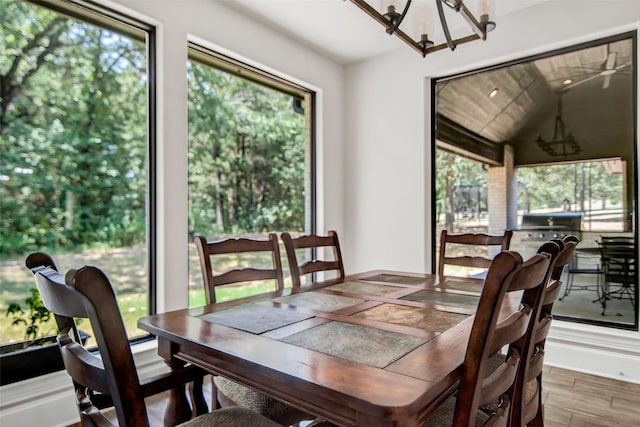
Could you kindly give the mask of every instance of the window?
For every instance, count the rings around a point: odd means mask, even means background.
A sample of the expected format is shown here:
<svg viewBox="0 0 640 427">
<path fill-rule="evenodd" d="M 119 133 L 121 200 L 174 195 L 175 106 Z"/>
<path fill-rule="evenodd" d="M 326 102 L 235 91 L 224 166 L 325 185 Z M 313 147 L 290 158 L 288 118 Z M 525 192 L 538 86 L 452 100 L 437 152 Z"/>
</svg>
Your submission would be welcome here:
<svg viewBox="0 0 640 427">
<path fill-rule="evenodd" d="M 310 231 L 313 223 L 313 196 L 313 93 L 298 85 L 234 60 L 214 53 L 200 46 L 191 45 L 188 67 L 189 102 L 189 226 L 191 241 L 195 235 L 205 235 L 209 240 L 240 236 L 264 237 L 269 232 L 289 231 L 293 233 Z M 190 306 L 204 304 L 204 294 L 196 248 L 190 243 Z M 241 297 L 244 290 L 235 290 L 240 293 L 218 296 L 219 300 Z M 285 275 L 287 271 L 286 257 L 282 250 Z M 229 259 L 230 264 L 240 262 L 236 259 Z M 271 262 L 269 255 L 265 262 Z"/>
<path fill-rule="evenodd" d="M 23 323 L 12 327 L 12 316 L 4 316 L 10 303 L 18 303 L 25 309 L 25 301 L 35 284 L 30 272 L 24 266 L 25 255 L 33 251 L 45 251 L 53 256 L 61 271 L 81 264 L 94 264 L 103 269 L 114 283 L 129 336 L 140 337 L 145 333 L 136 327 L 137 319 L 151 311 L 150 291 L 153 284 L 153 193 L 152 168 L 153 143 L 149 129 L 153 129 L 152 70 L 153 33 L 151 28 L 89 2 L 29 2 L 5 0 L 2 5 L 0 72 L 2 83 L 0 122 L 0 256 L 0 343 L 5 344 L 29 338 Z M 39 334 L 55 332 L 55 324 L 52 318 L 47 324 L 39 325 Z"/>
<path fill-rule="evenodd" d="M 631 243 L 634 250 L 637 239 L 637 78 L 637 31 L 632 31 L 456 75 L 434 79 L 432 88 L 434 113 L 433 175 L 438 195 L 434 209 L 434 225 L 450 229 L 476 231 L 475 210 L 479 213 L 489 234 L 501 234 L 506 228 L 514 231 L 509 248 L 528 258 L 546 241 L 573 234 L 580 240 L 571 265 L 567 268 L 561 296 L 554 305 L 555 316 L 562 320 L 638 331 L 638 280 L 635 274 L 636 251 L 625 257 L 625 275 L 608 274 L 611 255 L 605 253 L 603 243 L 612 238 Z M 486 172 L 486 191 L 487 219 L 482 218 L 482 201 L 473 197 L 483 193 L 470 191 L 481 181 L 481 171 Z"/>
</svg>

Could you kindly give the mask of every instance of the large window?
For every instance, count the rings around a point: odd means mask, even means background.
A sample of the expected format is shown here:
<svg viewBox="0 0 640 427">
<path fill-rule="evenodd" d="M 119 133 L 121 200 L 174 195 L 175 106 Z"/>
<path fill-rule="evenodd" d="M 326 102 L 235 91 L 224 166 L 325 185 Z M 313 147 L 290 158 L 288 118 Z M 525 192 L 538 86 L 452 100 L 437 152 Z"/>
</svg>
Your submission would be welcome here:
<svg viewBox="0 0 640 427">
<path fill-rule="evenodd" d="M 134 338 L 145 334 L 136 328 L 136 320 L 151 310 L 150 292 L 153 254 L 149 248 L 153 242 L 152 223 L 153 190 L 150 175 L 152 145 L 148 130 L 153 127 L 150 98 L 154 94 L 150 84 L 152 32 L 142 24 L 100 9 L 96 4 L 80 2 L 27 2 L 16 0 L 3 0 L 0 10 L 0 97 L 0 287 L 0 343 L 5 344 L 56 331 L 53 319 L 29 331 L 28 300 L 35 285 L 32 275 L 24 266 L 25 256 L 33 251 L 45 251 L 53 256 L 61 271 L 83 264 L 97 265 L 107 273 L 115 287 L 129 336 Z M 14 315 L 4 315 L 12 302 L 25 311 L 22 322 Z"/>
<path fill-rule="evenodd" d="M 298 85 L 249 66 L 211 52 L 200 46 L 191 45 L 188 67 L 189 103 L 189 221 L 190 240 L 196 235 L 203 235 L 209 240 L 242 236 L 265 237 L 268 232 L 288 231 L 294 233 L 310 231 L 313 223 L 313 176 L 312 171 L 313 93 Z M 195 245 L 190 243 L 190 305 L 203 305 L 204 293 Z M 220 301 L 259 291 L 248 284 L 238 289 L 226 289 L 216 298 Z M 265 260 L 251 260 L 251 266 L 272 262 L 268 254 Z M 229 265 L 246 261 L 230 258 Z M 262 284 L 264 290 L 273 289 L 271 284 Z M 283 256 L 283 267 L 287 273 L 286 257 Z"/>
<path fill-rule="evenodd" d="M 434 79 L 434 180 L 437 192 L 434 208 L 434 225 L 453 231 L 485 231 L 500 235 L 506 228 L 514 231 L 509 248 L 528 258 L 546 241 L 573 233 L 580 241 L 571 264 L 565 270 L 561 295 L 554 305 L 554 315 L 563 320 L 637 330 L 639 325 L 637 262 L 637 123 L 637 33 L 633 31 L 457 75 Z M 606 246 L 610 240 L 626 246 L 613 252 Z"/>
</svg>

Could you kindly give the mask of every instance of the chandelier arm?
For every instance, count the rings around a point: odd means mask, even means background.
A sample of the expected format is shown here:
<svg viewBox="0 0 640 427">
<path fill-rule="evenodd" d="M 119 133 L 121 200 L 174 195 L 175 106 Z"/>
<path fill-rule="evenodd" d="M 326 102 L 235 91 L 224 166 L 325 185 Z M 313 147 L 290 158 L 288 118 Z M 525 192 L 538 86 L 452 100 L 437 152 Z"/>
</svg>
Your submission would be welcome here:
<svg viewBox="0 0 640 427">
<path fill-rule="evenodd" d="M 369 5 L 366 1 L 362 0 L 349 0 L 354 4 L 384 27 L 387 29 L 390 28 L 388 20 L 374 8 Z M 425 49 L 400 29 L 399 28 L 392 33 L 399 38 L 423 56 L 426 56 Z"/>
<path fill-rule="evenodd" d="M 412 0 L 407 0 L 404 9 L 397 22 L 393 27 L 387 29 L 387 33 L 392 34 L 399 29 L 400 24 L 402 23 L 409 9 Z"/>
<path fill-rule="evenodd" d="M 449 31 L 447 23 L 442 4 L 442 0 L 436 0 L 440 22 L 446 39 L 446 43 L 450 50 L 455 51 L 456 45 L 452 39 Z"/>
<path fill-rule="evenodd" d="M 479 35 L 473 34 L 453 40 L 456 46 L 466 43 L 480 39 Z M 431 53 L 448 48 L 448 43 L 443 43 L 438 45 L 431 47 L 425 50 L 424 55 Z"/>
<path fill-rule="evenodd" d="M 460 3 L 458 10 L 463 17 L 469 24 L 474 32 L 483 40 L 486 40 L 486 32 L 480 25 L 474 16 L 469 10 L 464 3 Z"/>
</svg>

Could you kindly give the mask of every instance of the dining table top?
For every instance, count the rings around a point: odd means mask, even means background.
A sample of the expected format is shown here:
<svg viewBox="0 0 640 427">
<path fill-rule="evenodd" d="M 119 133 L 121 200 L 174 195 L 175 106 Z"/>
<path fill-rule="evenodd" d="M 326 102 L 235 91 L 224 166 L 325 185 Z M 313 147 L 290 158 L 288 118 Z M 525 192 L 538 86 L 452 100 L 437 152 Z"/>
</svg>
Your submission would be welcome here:
<svg viewBox="0 0 640 427">
<path fill-rule="evenodd" d="M 295 288 L 290 288 L 246 298 L 148 316 L 139 320 L 138 327 L 158 336 L 158 352 L 170 366 L 177 361 L 192 363 L 212 373 L 224 376 L 272 396 L 302 410 L 341 426 L 419 426 L 456 389 L 470 331 L 482 288 L 482 280 L 454 278 L 439 280 L 436 275 L 382 270 L 375 270 Z M 510 295 L 501 309 L 507 314 L 519 303 L 518 295 Z"/>
</svg>

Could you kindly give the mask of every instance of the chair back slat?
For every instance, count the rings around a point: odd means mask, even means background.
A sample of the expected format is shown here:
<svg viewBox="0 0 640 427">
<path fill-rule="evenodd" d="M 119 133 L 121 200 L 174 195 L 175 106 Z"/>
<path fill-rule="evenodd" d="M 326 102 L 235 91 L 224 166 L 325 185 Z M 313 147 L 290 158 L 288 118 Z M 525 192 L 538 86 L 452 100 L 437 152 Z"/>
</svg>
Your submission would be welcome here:
<svg viewBox="0 0 640 427">
<path fill-rule="evenodd" d="M 34 270 L 36 283 L 45 307 L 58 316 L 63 316 L 69 318 L 89 318 L 88 314 L 86 310 L 82 295 L 71 288 L 64 286 L 57 286 L 63 280 L 63 276 L 57 271 L 47 267 L 36 267 Z"/>
<path fill-rule="evenodd" d="M 109 395 L 110 391 L 108 386 L 107 375 L 102 360 L 87 350 L 79 344 L 73 341 L 65 334 L 61 334 L 58 338 L 61 348 L 61 352 L 64 364 L 69 374 L 75 382 L 94 391 Z"/>
<path fill-rule="evenodd" d="M 219 275 L 215 276 L 215 284 L 218 286 L 242 282 L 266 280 L 272 279 L 273 280 L 277 280 L 278 276 L 274 270 L 251 268 L 243 268 L 225 272 Z"/>
<path fill-rule="evenodd" d="M 467 267 L 472 268 L 488 268 L 491 263 L 492 258 L 488 253 L 490 248 L 494 248 L 498 251 L 504 251 L 509 249 L 510 243 L 513 233 L 511 230 L 506 230 L 503 235 L 493 235 L 482 233 L 473 233 L 451 234 L 444 228 L 441 233 L 439 244 L 438 271 L 438 276 L 443 280 L 446 265 Z M 474 254 L 452 254 L 446 248 L 451 245 L 457 245 L 465 248 L 468 252 L 472 251 L 476 248 L 482 248 L 487 250 L 487 256 L 483 256 Z"/>
<path fill-rule="evenodd" d="M 336 273 L 337 277 L 341 279 L 345 277 L 345 273 L 341 250 L 337 234 L 334 230 L 330 230 L 326 236 L 312 234 L 293 237 L 289 232 L 282 233 L 281 237 L 285 246 L 293 285 L 295 287 L 301 286 L 302 282 L 302 278 L 309 274 L 328 271 L 332 271 Z M 333 259 L 329 260 L 325 259 L 320 259 L 319 248 L 331 248 Z M 298 253 L 300 249 L 305 250 L 305 259 L 298 259 Z"/>
<path fill-rule="evenodd" d="M 283 289 L 284 283 L 278 238 L 275 233 L 270 233 L 267 239 L 233 238 L 215 241 L 208 241 L 205 236 L 196 236 L 194 241 L 198 251 L 204 288 L 207 303 L 216 303 L 216 287 L 237 283 L 256 281 L 274 280 L 274 290 Z M 214 267 L 218 255 L 249 253 L 265 253 L 270 251 L 272 260 L 272 268 L 259 268 L 247 266 L 235 267 L 222 271 Z"/>
</svg>

